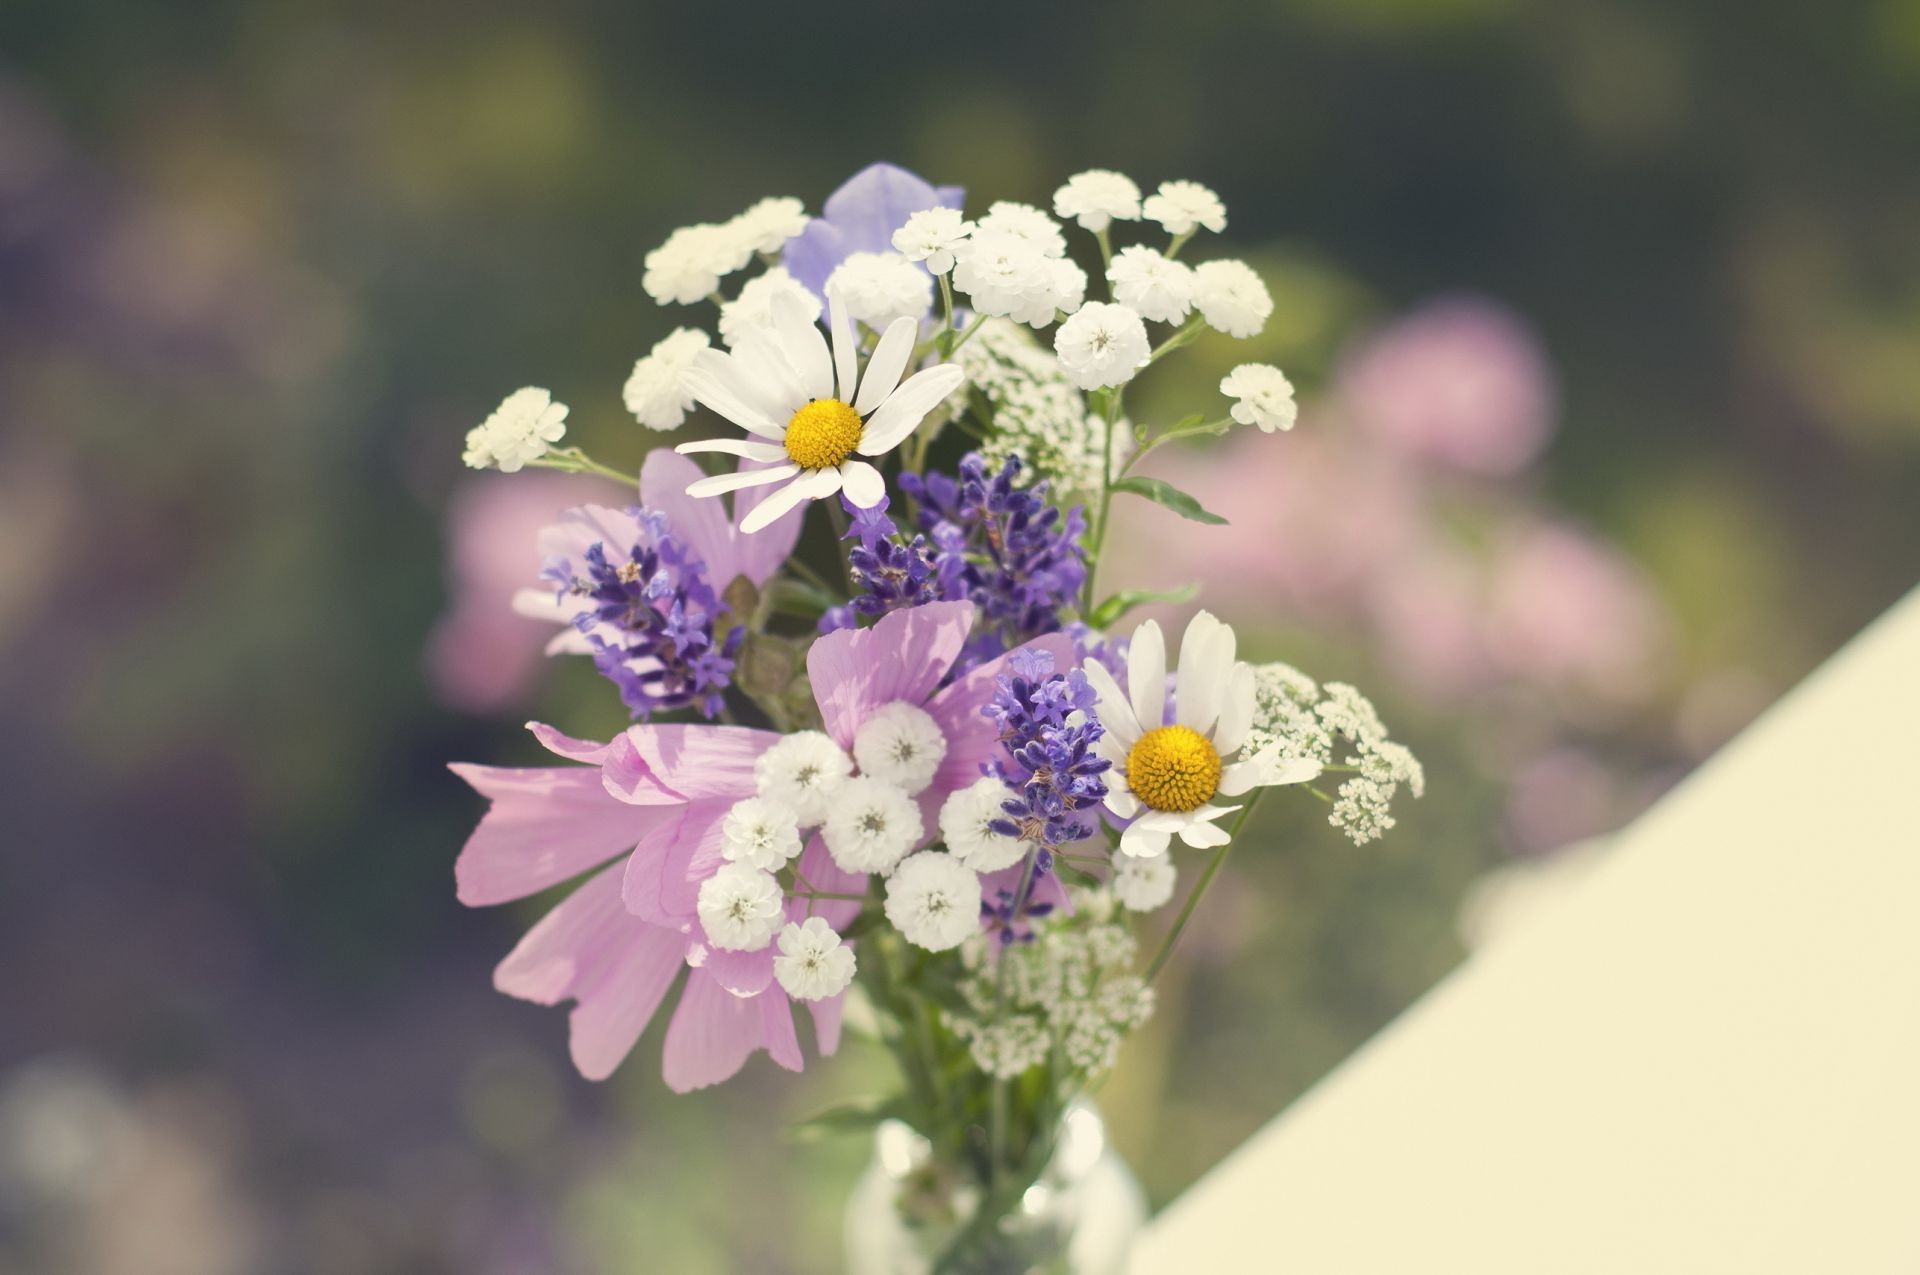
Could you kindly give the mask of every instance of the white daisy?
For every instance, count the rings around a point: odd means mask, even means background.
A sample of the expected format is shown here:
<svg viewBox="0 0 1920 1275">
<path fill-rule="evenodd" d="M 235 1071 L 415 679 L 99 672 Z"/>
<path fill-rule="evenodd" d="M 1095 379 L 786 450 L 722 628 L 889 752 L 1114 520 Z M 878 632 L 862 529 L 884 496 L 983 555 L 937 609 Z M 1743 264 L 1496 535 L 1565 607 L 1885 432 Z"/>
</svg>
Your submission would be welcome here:
<svg viewBox="0 0 1920 1275">
<path fill-rule="evenodd" d="M 730 348 L 736 345 L 741 334 L 750 329 L 764 329 L 772 323 L 772 307 L 776 296 L 788 296 L 805 311 L 809 321 L 817 321 L 823 312 L 822 302 L 783 267 L 775 266 L 747 281 L 734 300 L 721 306 L 718 326 L 722 339 Z"/>
<path fill-rule="evenodd" d="M 965 241 L 974 228 L 958 209 L 938 206 L 912 214 L 892 238 L 893 247 L 911 261 L 919 262 L 936 275 L 952 270 L 955 263 L 955 247 Z"/>
<path fill-rule="evenodd" d="M 825 285 L 828 295 L 839 295 L 851 320 L 879 331 L 898 318 L 909 317 L 918 320 L 931 308 L 933 282 L 928 272 L 898 252 L 854 252 L 833 270 Z"/>
<path fill-rule="evenodd" d="M 844 303 L 833 293 L 829 299 L 832 346 L 795 300 L 776 295 L 768 328 L 741 333 L 731 354 L 712 349 L 699 352 L 684 377 L 694 398 L 756 437 L 752 440 L 710 440 L 679 445 L 679 452 L 717 451 L 739 456 L 766 466 L 697 480 L 686 489 L 693 497 L 711 496 L 751 486 L 784 483 L 742 520 L 742 531 L 756 532 L 804 500 L 830 498 L 843 490 L 853 505 L 869 509 L 886 497 L 881 472 L 861 458 L 882 455 L 899 445 L 965 378 L 960 367 L 949 364 L 924 369 L 902 381 L 917 340 L 918 319 L 896 318 L 882 333 L 856 386 L 857 345 Z"/>
<path fill-rule="evenodd" d="M 1117 172 L 1097 169 L 1076 174 L 1054 193 L 1053 210 L 1058 217 L 1074 219 L 1083 229 L 1096 234 L 1107 229 L 1113 220 L 1138 220 L 1141 215 L 1141 196 L 1138 186 L 1129 178 Z"/>
<path fill-rule="evenodd" d="M 802 845 L 797 816 L 789 805 L 757 796 L 741 800 L 731 807 L 722 822 L 722 853 L 728 861 L 742 862 L 762 871 L 777 871 L 801 851 Z"/>
<path fill-rule="evenodd" d="M 732 219 L 728 226 L 751 251 L 767 254 L 778 253 L 789 240 L 802 232 L 809 220 L 801 200 L 790 197 L 769 197 L 761 200 Z"/>
<path fill-rule="evenodd" d="M 1124 856 L 1115 863 L 1110 887 L 1116 899 L 1131 912 L 1146 912 L 1155 910 L 1170 901 L 1176 882 L 1176 871 L 1169 856 L 1164 854 L 1149 858 Z"/>
<path fill-rule="evenodd" d="M 1150 857 L 1164 853 L 1173 834 L 1196 849 L 1226 845 L 1229 836 L 1213 822 L 1238 807 L 1216 805 L 1215 797 L 1238 797 L 1255 787 L 1309 780 L 1320 772 L 1320 763 L 1309 759 L 1279 760 L 1272 752 L 1236 760 L 1253 724 L 1256 682 L 1251 666 L 1237 661 L 1234 631 L 1204 610 L 1195 615 L 1183 636 L 1177 673 L 1174 721 L 1165 721 L 1169 687 L 1164 639 L 1157 622 L 1147 621 L 1134 632 L 1127 658 L 1128 691 L 1124 694 L 1112 675 L 1095 659 L 1082 666 L 1098 697 L 1097 713 L 1106 731 L 1095 748 L 1112 763 L 1105 806 L 1116 816 L 1131 821 L 1122 834 L 1120 848 L 1128 856 Z"/>
<path fill-rule="evenodd" d="M 1191 306 L 1195 286 L 1194 273 L 1190 267 L 1151 248 L 1135 245 L 1123 249 L 1113 258 L 1107 273 L 1114 290 L 1115 300 L 1136 310 L 1145 320 L 1174 323 L 1184 320 Z"/>
<path fill-rule="evenodd" d="M 1087 390 L 1124 384 L 1148 361 L 1151 349 L 1141 316 L 1127 305 L 1093 302 L 1086 304 L 1062 324 L 1055 334 L 1055 349 L 1063 368 L 1078 387 Z"/>
<path fill-rule="evenodd" d="M 564 436 L 568 405 L 554 401 L 548 390 L 527 386 L 508 396 L 480 425 L 473 428 L 466 436 L 465 464 L 477 469 L 496 468 L 505 473 L 517 472 L 526 464 L 545 455 L 552 444 Z"/>
<path fill-rule="evenodd" d="M 782 988 L 797 1000 L 815 1001 L 836 996 L 850 985 L 856 969 L 855 954 L 822 917 L 814 916 L 799 924 L 788 923 L 778 936 L 779 954 L 773 958 L 774 973 Z"/>
<path fill-rule="evenodd" d="M 823 829 L 823 838 L 836 865 L 849 872 L 884 873 L 892 870 L 923 837 L 924 828 L 920 809 L 911 796 L 896 786 L 871 777 L 861 776 L 847 780 L 834 796 Z"/>
<path fill-rule="evenodd" d="M 1246 364 L 1235 367 L 1220 383 L 1220 392 L 1238 400 L 1230 409 L 1231 418 L 1240 423 L 1257 425 L 1265 433 L 1291 430 L 1296 422 L 1298 409 L 1292 384 L 1279 368 L 1261 364 Z"/>
<path fill-rule="evenodd" d="M 1242 260 L 1224 259 L 1206 262 L 1195 268 L 1194 302 L 1209 325 L 1231 336 L 1245 338 L 1258 334 L 1273 311 L 1272 299 L 1260 277 Z"/>
<path fill-rule="evenodd" d="M 853 759 L 822 731 L 802 731 L 786 735 L 755 760 L 756 794 L 789 808 L 802 827 L 814 827 L 824 823 L 830 805 L 854 769 Z"/>
<path fill-rule="evenodd" d="M 1015 793 L 1003 780 L 985 775 L 970 785 L 951 794 L 944 803 L 939 814 L 941 837 L 947 848 L 957 859 L 976 871 L 989 872 L 1009 867 L 1023 858 L 1027 848 L 1023 841 L 992 828 L 993 822 L 1010 819 L 1003 806 Z"/>
<path fill-rule="evenodd" d="M 691 304 L 714 294 L 722 277 L 744 267 L 753 258 L 753 247 L 736 225 L 699 224 L 676 229 L 662 245 L 645 255 L 642 287 L 658 304 Z"/>
<path fill-rule="evenodd" d="M 707 334 L 695 329 L 677 328 L 653 347 L 650 353 L 637 361 L 623 389 L 623 402 L 640 424 L 654 430 L 669 431 L 678 428 L 693 405 L 693 398 L 682 382 L 683 374 L 697 352 L 710 344 Z"/>
<path fill-rule="evenodd" d="M 710 943 L 721 950 L 756 951 L 765 947 L 785 924 L 784 900 L 778 883 L 772 875 L 744 863 L 727 863 L 700 885 L 695 908 Z"/>
<path fill-rule="evenodd" d="M 933 951 L 954 949 L 980 929 L 982 892 L 978 875 L 949 854 L 930 851 L 913 855 L 900 864 L 888 881 L 885 908 L 887 919 L 912 944 Z"/>
<path fill-rule="evenodd" d="M 930 784 L 947 751 L 947 741 L 933 717 L 923 709 L 904 701 L 894 701 L 873 712 L 860 726 L 853 741 L 853 753 L 861 773 L 894 785 L 910 795 L 920 793 Z"/>
<path fill-rule="evenodd" d="M 1144 217 L 1159 222 L 1171 235 L 1180 236 L 1190 234 L 1199 226 L 1217 234 L 1226 227 L 1226 210 L 1217 195 L 1204 185 L 1190 181 L 1169 181 L 1162 183 L 1155 193 L 1143 202 Z"/>
</svg>

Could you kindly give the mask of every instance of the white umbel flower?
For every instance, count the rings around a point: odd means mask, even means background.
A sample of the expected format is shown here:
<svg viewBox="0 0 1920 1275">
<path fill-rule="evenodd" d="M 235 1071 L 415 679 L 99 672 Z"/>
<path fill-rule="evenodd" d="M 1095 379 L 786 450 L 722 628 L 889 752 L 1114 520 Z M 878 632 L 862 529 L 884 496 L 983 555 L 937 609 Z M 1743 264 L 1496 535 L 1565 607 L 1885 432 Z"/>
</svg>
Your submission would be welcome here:
<svg viewBox="0 0 1920 1275">
<path fill-rule="evenodd" d="M 817 827 L 825 821 L 830 805 L 854 769 L 853 759 L 822 731 L 803 731 L 787 735 L 755 760 L 755 773 L 758 795 L 790 809 L 801 827 Z"/>
<path fill-rule="evenodd" d="M 744 799 L 731 806 L 722 823 L 722 852 L 726 859 L 769 872 L 777 871 L 801 851 L 802 845 L 797 816 L 787 804 L 757 796 Z"/>
<path fill-rule="evenodd" d="M 799 924 L 788 923 L 778 936 L 778 953 L 773 960 L 774 975 L 783 989 L 793 998 L 805 1001 L 816 1001 L 837 996 L 850 985 L 856 969 L 855 955 L 823 918 L 814 916 Z"/>
<path fill-rule="evenodd" d="M 875 778 L 861 776 L 845 781 L 835 796 L 826 816 L 823 834 L 828 850 L 837 865 L 848 872 L 889 873 L 912 849 L 925 833 L 920 809 L 911 796 L 898 787 Z"/>
<path fill-rule="evenodd" d="M 1121 835 L 1120 850 L 1129 856 L 1150 857 L 1164 853 L 1173 835 L 1195 849 L 1226 845 L 1229 835 L 1214 822 L 1237 807 L 1216 805 L 1215 797 L 1238 797 L 1255 787 L 1304 781 L 1319 775 L 1321 763 L 1308 759 L 1281 760 L 1271 753 L 1238 759 L 1251 730 L 1255 705 L 1255 678 L 1251 666 L 1237 661 L 1234 631 L 1203 610 L 1193 617 L 1182 640 L 1176 681 L 1176 711 L 1172 722 L 1165 721 L 1169 685 L 1165 640 L 1157 623 L 1149 620 L 1134 631 L 1127 658 L 1128 688 L 1126 693 L 1099 660 L 1088 660 L 1082 667 L 1098 698 L 1097 715 L 1107 731 L 1094 747 L 1109 760 L 1107 808 L 1117 817 L 1131 821 Z"/>
<path fill-rule="evenodd" d="M 1122 857 L 1115 865 L 1110 883 L 1110 887 L 1116 899 L 1128 910 L 1136 912 L 1150 912 L 1166 904 L 1172 897 L 1177 874 L 1169 855 L 1159 855 L 1151 858 Z"/>
<path fill-rule="evenodd" d="M 734 300 L 721 306 L 718 326 L 722 339 L 729 347 L 735 347 L 741 334 L 749 330 L 763 330 L 771 326 L 774 298 L 783 296 L 791 299 L 807 316 L 810 322 L 818 320 L 823 311 L 822 302 L 783 267 L 775 266 L 747 281 Z"/>
<path fill-rule="evenodd" d="M 1190 267 L 1151 248 L 1136 245 L 1124 249 L 1115 255 L 1108 269 L 1108 278 L 1113 286 L 1115 300 L 1134 309 L 1147 321 L 1175 323 L 1184 320 L 1191 306 L 1195 287 L 1194 272 Z"/>
<path fill-rule="evenodd" d="M 756 532 L 804 501 L 830 498 L 843 491 L 854 506 L 869 509 L 886 498 L 881 472 L 863 458 L 882 455 L 898 446 L 966 378 L 958 365 L 928 367 L 902 380 L 913 355 L 919 324 L 916 317 L 898 317 L 885 328 L 858 378 L 858 349 L 844 301 L 829 290 L 832 348 L 804 308 L 790 297 L 775 296 L 768 328 L 741 333 L 731 354 L 711 348 L 698 353 L 684 376 L 695 399 L 755 436 L 750 440 L 717 439 L 679 445 L 679 452 L 719 451 L 757 462 L 765 466 L 704 478 L 688 486 L 690 496 L 713 496 L 751 486 L 783 484 L 742 519 L 742 531 Z"/>
<path fill-rule="evenodd" d="M 898 252 L 858 252 L 850 254 L 828 277 L 825 291 L 841 296 L 850 319 L 878 331 L 901 317 L 919 319 L 927 313 L 932 303 L 932 280 L 926 271 Z"/>
<path fill-rule="evenodd" d="M 1137 185 L 1129 178 L 1115 171 L 1095 169 L 1076 174 L 1054 193 L 1052 210 L 1061 218 L 1075 220 L 1083 229 L 1096 234 L 1107 229 L 1114 220 L 1137 221 L 1141 215 L 1141 194 Z"/>
<path fill-rule="evenodd" d="M 668 431 L 679 428 L 693 404 L 693 396 L 685 389 L 682 378 L 694 355 L 709 345 L 707 333 L 694 329 L 678 328 L 655 345 L 650 353 L 637 361 L 623 389 L 623 402 L 640 424 L 653 430 Z"/>
<path fill-rule="evenodd" d="M 1232 259 L 1207 261 L 1196 268 L 1194 301 L 1208 325 L 1233 337 L 1246 338 L 1259 334 L 1273 310 L 1273 302 L 1262 280 L 1245 262 Z"/>
<path fill-rule="evenodd" d="M 1027 847 L 1022 840 L 993 829 L 992 822 L 1009 819 L 1003 806 L 1015 794 L 1003 780 L 989 776 L 985 776 L 951 794 L 944 803 L 939 814 L 941 837 L 949 852 L 976 872 L 990 872 L 1012 866 L 1024 857 Z"/>
<path fill-rule="evenodd" d="M 722 950 L 757 951 L 767 946 L 785 923 L 784 897 L 774 876 L 744 863 L 727 863 L 701 885 L 695 907 L 710 944 Z"/>
<path fill-rule="evenodd" d="M 1222 393 L 1237 400 L 1230 409 L 1231 418 L 1242 424 L 1253 424 L 1266 433 L 1291 430 L 1296 423 L 1298 410 L 1291 381 L 1277 367 L 1261 364 L 1244 364 L 1237 367 L 1219 383 Z"/>
<path fill-rule="evenodd" d="M 905 224 L 892 235 L 892 246 L 910 261 L 919 262 L 936 275 L 947 273 L 954 268 L 956 247 L 965 241 L 975 227 L 957 209 L 940 206 L 912 213 Z"/>
<path fill-rule="evenodd" d="M 1065 371 L 1082 390 L 1122 385 L 1132 378 L 1146 363 L 1152 350 L 1140 314 L 1126 305 L 1092 302 L 1085 304 L 1059 327 L 1055 335 L 1055 350 Z"/>
<path fill-rule="evenodd" d="M 778 253 L 789 240 L 801 233 L 809 222 L 801 200 L 790 197 L 769 197 L 761 200 L 731 220 L 729 227 L 750 251 L 768 254 Z"/>
<path fill-rule="evenodd" d="M 1226 210 L 1218 196 L 1208 187 L 1192 181 L 1177 180 L 1162 183 L 1155 193 L 1144 201 L 1142 210 L 1145 217 L 1160 223 L 1168 233 L 1177 236 L 1188 235 L 1201 226 L 1216 234 L 1225 230 Z"/>
<path fill-rule="evenodd" d="M 744 267 L 753 257 L 753 247 L 735 225 L 700 224 L 676 229 L 663 244 L 646 255 L 642 287 L 658 304 L 690 304 L 715 294 L 722 277 Z"/>
<path fill-rule="evenodd" d="M 980 929 L 982 890 L 977 874 L 949 854 L 929 851 L 915 854 L 900 864 L 888 881 L 885 909 L 888 920 L 910 943 L 931 951 L 946 951 L 958 946 Z"/>
<path fill-rule="evenodd" d="M 480 425 L 473 428 L 466 436 L 465 464 L 477 469 L 494 468 L 511 474 L 548 453 L 550 446 L 564 436 L 568 406 L 553 400 L 548 390 L 527 386 L 508 396 Z"/>
<path fill-rule="evenodd" d="M 978 220 L 978 228 L 982 231 L 1011 234 L 1030 242 L 1047 257 L 1062 257 L 1066 251 L 1065 237 L 1060 225 L 1042 209 L 1027 204 L 1010 201 L 1000 201 L 991 205 L 987 213 Z"/>
<path fill-rule="evenodd" d="M 896 786 L 911 795 L 920 793 L 930 784 L 947 751 L 947 741 L 933 717 L 918 706 L 902 701 L 894 701 L 873 712 L 860 726 L 854 737 L 853 754 L 862 774 Z"/>
</svg>

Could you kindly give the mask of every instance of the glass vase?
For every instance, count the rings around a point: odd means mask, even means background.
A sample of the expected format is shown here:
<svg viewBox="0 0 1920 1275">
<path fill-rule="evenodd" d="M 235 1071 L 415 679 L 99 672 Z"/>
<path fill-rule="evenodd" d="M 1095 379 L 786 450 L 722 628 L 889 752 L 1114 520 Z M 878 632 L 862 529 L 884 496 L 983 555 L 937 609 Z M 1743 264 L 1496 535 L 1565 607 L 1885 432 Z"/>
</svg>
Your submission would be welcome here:
<svg viewBox="0 0 1920 1275">
<path fill-rule="evenodd" d="M 1132 1245 L 1146 1217 L 1144 1194 L 1128 1166 L 1110 1145 L 1102 1119 L 1091 1103 L 1073 1103 L 1063 1116 L 1053 1154 L 1039 1178 L 997 1203 L 968 1175 L 935 1160 L 928 1140 L 900 1121 L 886 1121 L 877 1129 L 873 1157 L 849 1199 L 845 1222 L 846 1270 L 856 1275 L 1124 1275 Z M 981 1216 L 983 1203 L 996 1216 Z"/>
</svg>

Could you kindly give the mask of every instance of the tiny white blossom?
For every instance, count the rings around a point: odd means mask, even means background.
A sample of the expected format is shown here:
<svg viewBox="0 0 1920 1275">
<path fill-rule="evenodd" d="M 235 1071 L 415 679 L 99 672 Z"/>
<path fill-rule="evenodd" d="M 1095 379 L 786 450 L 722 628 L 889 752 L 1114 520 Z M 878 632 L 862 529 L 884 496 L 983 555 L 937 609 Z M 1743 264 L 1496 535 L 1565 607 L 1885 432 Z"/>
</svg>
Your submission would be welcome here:
<svg viewBox="0 0 1920 1275">
<path fill-rule="evenodd" d="M 975 312 L 992 316 L 1012 316 L 1017 310 L 1024 315 L 1034 313 L 1037 307 L 1046 307 L 1049 322 L 1062 277 L 1056 268 L 1061 262 L 1047 256 L 1033 241 L 1004 229 L 977 228 L 967 240 L 955 248 L 954 286 L 969 297 Z"/>
<path fill-rule="evenodd" d="M 755 768 L 758 795 L 788 807 L 801 827 L 816 827 L 824 822 L 831 802 L 853 771 L 853 760 L 830 737 L 816 730 L 789 734 L 756 759 Z"/>
<path fill-rule="evenodd" d="M 1124 857 L 1116 861 L 1110 884 L 1113 894 L 1128 910 L 1149 913 L 1170 901 L 1175 886 L 1176 872 L 1170 854 L 1148 858 Z"/>
<path fill-rule="evenodd" d="M 980 928 L 982 893 L 978 875 L 949 854 L 930 851 L 913 855 L 898 865 L 888 882 L 885 909 L 888 920 L 911 943 L 931 951 L 944 951 L 958 946 Z"/>
<path fill-rule="evenodd" d="M 861 776 L 847 780 L 837 792 L 826 815 L 823 834 L 828 850 L 837 865 L 848 872 L 883 873 L 891 871 L 922 838 L 924 828 L 920 809 L 911 796 L 898 787 L 875 778 Z"/>
<path fill-rule="evenodd" d="M 802 845 L 797 818 L 788 806 L 762 797 L 750 797 L 734 803 L 722 822 L 722 851 L 727 860 L 745 863 L 761 871 L 775 872 L 800 852 Z"/>
<path fill-rule="evenodd" d="M 836 267 L 826 282 L 826 291 L 840 296 L 850 318 L 879 332 L 898 317 L 919 318 L 925 315 L 932 303 L 932 280 L 926 271 L 897 252 L 858 252 L 851 254 Z"/>
<path fill-rule="evenodd" d="M 1143 202 L 1143 213 L 1146 218 L 1159 222 L 1168 233 L 1176 236 L 1189 234 L 1197 227 L 1203 227 L 1214 233 L 1221 233 L 1226 227 L 1226 209 L 1212 189 L 1193 181 L 1169 181 L 1162 183 L 1155 193 Z"/>
<path fill-rule="evenodd" d="M 1273 302 L 1262 280 L 1244 261 L 1224 259 L 1203 263 L 1195 269 L 1195 303 L 1208 325 L 1231 336 L 1246 338 L 1259 334 L 1273 310 Z"/>
<path fill-rule="evenodd" d="M 1265 433 L 1291 430 L 1296 422 L 1298 409 L 1292 384 L 1279 368 L 1261 364 L 1242 364 L 1220 382 L 1220 392 L 1238 400 L 1230 409 L 1231 418 L 1240 423 L 1257 425 Z"/>
<path fill-rule="evenodd" d="M 775 877 L 744 863 L 727 863 L 700 885 L 695 908 L 710 944 L 722 950 L 756 951 L 765 947 L 785 924 L 784 899 Z"/>
<path fill-rule="evenodd" d="M 933 717 L 918 706 L 902 701 L 893 701 L 871 714 L 856 732 L 852 751 L 862 773 L 900 788 L 912 796 L 929 786 L 947 751 L 947 741 Z"/>
<path fill-rule="evenodd" d="M 1147 361 L 1151 351 L 1145 327 L 1138 312 L 1124 305 L 1094 302 L 1085 304 L 1059 327 L 1055 336 L 1055 348 L 1062 366 L 1077 386 L 1084 390 L 1125 384 Z"/>
<path fill-rule="evenodd" d="M 783 267 L 775 266 L 747 281 L 735 299 L 722 305 L 718 324 L 722 340 L 730 347 L 734 346 L 747 331 L 765 329 L 771 325 L 773 308 L 777 298 L 791 298 L 800 313 L 817 322 L 823 310 L 822 302 Z"/>
<path fill-rule="evenodd" d="M 893 233 L 891 244 L 910 261 L 921 262 L 934 274 L 944 274 L 953 269 L 955 262 L 954 248 L 965 240 L 975 227 L 956 209 L 941 205 L 912 214 L 901 228 Z"/>
<path fill-rule="evenodd" d="M 773 958 L 774 973 L 782 988 L 795 999 L 813 1001 L 830 998 L 844 991 L 852 981 L 856 968 L 855 955 L 823 918 L 814 915 L 800 924 L 788 923 L 778 936 L 779 954 Z"/>
<path fill-rule="evenodd" d="M 505 473 L 517 472 L 526 464 L 545 455 L 552 444 L 564 436 L 568 406 L 553 400 L 546 389 L 525 387 L 508 396 L 480 425 L 473 428 L 466 436 L 465 464 L 477 469 L 496 468 Z"/>
<path fill-rule="evenodd" d="M 1177 323 L 1185 318 L 1191 306 L 1195 287 L 1194 272 L 1190 267 L 1151 248 L 1136 245 L 1120 250 L 1108 267 L 1108 277 L 1114 287 L 1114 299 L 1137 310 L 1144 319 L 1159 322 Z"/>
<path fill-rule="evenodd" d="M 654 430 L 669 431 L 678 428 L 695 402 L 683 384 L 683 374 L 695 355 L 710 344 L 707 334 L 695 329 L 677 328 L 653 347 L 650 353 L 637 361 L 623 389 L 623 401 L 639 423 Z"/>
<path fill-rule="evenodd" d="M 1015 794 L 1004 781 L 990 776 L 985 776 L 951 794 L 940 809 L 939 822 L 942 838 L 950 853 L 974 871 L 989 872 L 1009 867 L 1023 858 L 1027 847 L 1022 840 L 996 830 L 990 825 L 995 821 L 1009 819 L 1002 807 Z"/>
<path fill-rule="evenodd" d="M 646 255 L 642 287 L 658 304 L 690 304 L 714 294 L 722 277 L 744 267 L 753 257 L 753 247 L 735 225 L 700 224 L 676 229 L 663 244 Z"/>
<path fill-rule="evenodd" d="M 731 220 L 729 227 L 751 251 L 767 254 L 779 252 L 789 240 L 803 231 L 809 220 L 801 200 L 790 197 L 769 197 L 759 201 Z"/>
<path fill-rule="evenodd" d="M 1058 217 L 1074 219 L 1085 230 L 1096 233 L 1106 230 L 1113 220 L 1137 221 L 1141 215 L 1141 196 L 1138 186 L 1129 178 L 1117 172 L 1095 169 L 1076 174 L 1054 193 L 1053 208 Z"/>
<path fill-rule="evenodd" d="M 1012 201 L 1000 201 L 993 204 L 977 224 L 980 230 L 1013 234 L 1033 244 L 1047 257 L 1060 257 L 1066 253 L 1066 240 L 1059 224 L 1044 211 L 1034 206 Z"/>
</svg>

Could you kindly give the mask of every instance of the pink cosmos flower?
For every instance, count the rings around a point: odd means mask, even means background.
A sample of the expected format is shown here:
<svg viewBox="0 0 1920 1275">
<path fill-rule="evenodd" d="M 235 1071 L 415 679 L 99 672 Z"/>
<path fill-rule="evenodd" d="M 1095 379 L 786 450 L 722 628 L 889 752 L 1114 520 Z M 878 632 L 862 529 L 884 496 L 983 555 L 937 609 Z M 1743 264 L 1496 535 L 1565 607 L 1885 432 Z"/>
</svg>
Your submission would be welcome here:
<svg viewBox="0 0 1920 1275">
<path fill-rule="evenodd" d="M 722 823 L 733 804 L 756 793 L 755 762 L 784 736 L 748 728 L 699 724 L 635 725 L 605 744 L 576 740 L 537 723 L 530 728 L 549 750 L 577 764 L 547 768 L 452 767 L 493 803 L 455 864 L 458 897 L 474 907 L 525 897 L 590 871 L 595 873 L 530 931 L 495 971 L 502 992 L 544 1004 L 574 1001 L 569 1031 L 574 1064 L 590 1079 L 604 1078 L 626 1056 L 680 974 L 690 968 L 666 1035 L 662 1073 L 671 1089 L 686 1091 L 727 1080 L 760 1048 L 789 1071 L 804 1065 L 787 995 L 774 979 L 772 945 L 753 951 L 722 950 L 709 941 L 696 909 L 701 885 L 724 865 Z M 896 702 L 922 708 L 940 730 L 947 749 L 929 785 L 919 795 L 925 844 L 937 827 L 937 809 L 950 793 L 975 781 L 998 746 L 992 723 L 980 713 L 1012 652 L 940 687 L 961 652 L 974 620 L 973 604 L 953 601 L 893 612 L 868 629 L 838 631 L 814 642 L 807 666 L 826 734 L 847 749 L 864 722 Z M 797 860 L 799 871 L 819 892 L 859 895 L 867 889 L 867 875 L 842 870 L 815 835 Z M 837 1049 L 843 995 L 810 1004 L 821 1054 Z M 817 900 L 811 910 L 837 929 L 849 923 L 861 905 L 850 900 Z M 1064 634 L 1030 642 L 1065 667 L 1074 653 Z M 808 899 L 796 896 L 785 903 L 790 920 L 808 916 Z"/>
</svg>

